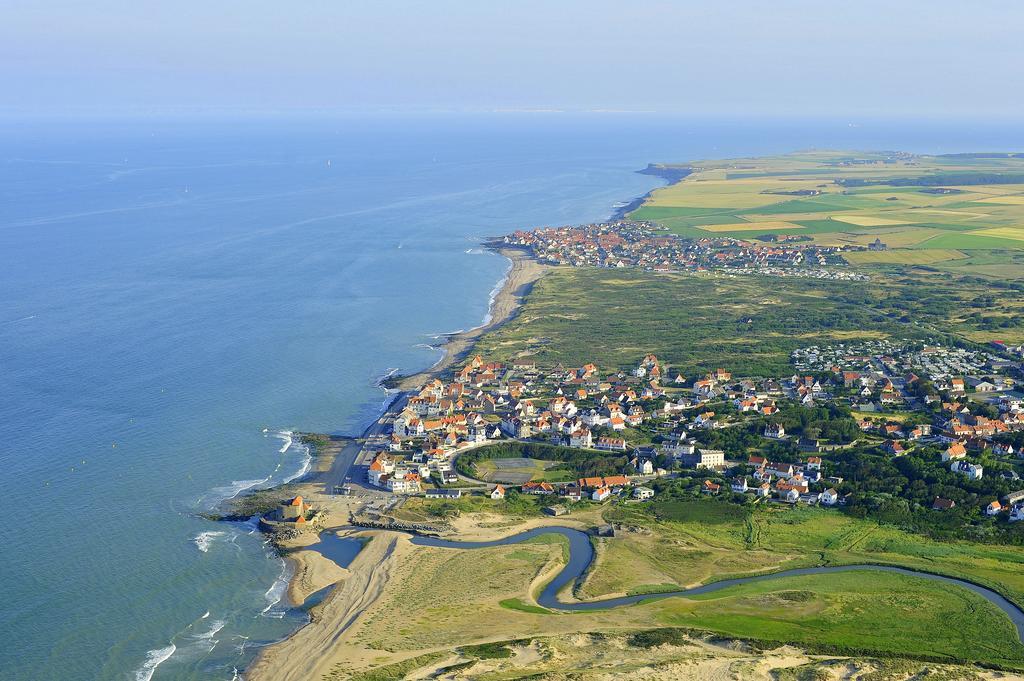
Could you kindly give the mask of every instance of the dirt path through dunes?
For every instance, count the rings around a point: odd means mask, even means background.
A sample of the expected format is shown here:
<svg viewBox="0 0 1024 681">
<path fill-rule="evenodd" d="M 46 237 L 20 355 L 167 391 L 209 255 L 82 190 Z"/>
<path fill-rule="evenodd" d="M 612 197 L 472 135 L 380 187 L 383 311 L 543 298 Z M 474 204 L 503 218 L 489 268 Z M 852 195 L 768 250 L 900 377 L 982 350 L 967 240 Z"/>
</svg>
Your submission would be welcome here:
<svg viewBox="0 0 1024 681">
<path fill-rule="evenodd" d="M 265 649 L 244 676 L 251 681 L 294 681 L 308 679 L 320 679 L 330 668 L 335 659 L 330 650 L 343 641 L 356 619 L 379 598 L 403 552 L 410 549 L 406 539 L 395 533 L 373 533 L 372 538 L 363 548 L 349 567 L 349 577 L 339 584 L 319 607 L 310 612 L 315 622 L 298 631 L 288 639 Z"/>
</svg>

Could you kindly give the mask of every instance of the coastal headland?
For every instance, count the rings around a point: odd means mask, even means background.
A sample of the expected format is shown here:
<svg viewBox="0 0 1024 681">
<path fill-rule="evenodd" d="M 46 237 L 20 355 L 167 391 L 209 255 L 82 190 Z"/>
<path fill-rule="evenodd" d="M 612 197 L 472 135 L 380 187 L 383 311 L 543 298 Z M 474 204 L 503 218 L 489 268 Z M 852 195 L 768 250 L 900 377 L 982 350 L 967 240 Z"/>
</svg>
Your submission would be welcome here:
<svg viewBox="0 0 1024 681">
<path fill-rule="evenodd" d="M 444 335 L 438 346 L 445 354 L 426 371 L 390 379 L 385 386 L 396 393 L 383 414 L 357 438 L 321 436 L 314 445 L 316 453 L 312 470 L 303 479 L 282 487 L 259 492 L 264 507 L 273 498 L 300 495 L 325 513 L 324 527 L 340 536 L 363 539 L 366 543 L 349 568 L 341 568 L 319 553 L 306 549 L 318 539 L 313 533 L 274 538 L 274 543 L 290 566 L 291 575 L 286 594 L 292 605 L 301 606 L 311 595 L 334 586 L 324 600 L 310 610 L 311 622 L 286 640 L 263 649 L 246 674 L 247 679 L 318 678 L 313 671 L 318 668 L 330 668 L 336 655 L 331 653 L 332 647 L 367 607 L 380 595 L 392 566 L 411 550 L 407 535 L 395 532 L 368 530 L 348 526 L 351 515 L 375 495 L 341 496 L 333 493 L 340 487 L 353 482 L 350 471 L 357 464 L 366 440 L 382 433 L 412 392 L 465 359 L 478 339 L 514 318 L 532 288 L 553 267 L 539 262 L 523 249 L 505 246 L 497 239 L 483 245 L 511 261 L 508 270 L 493 295 L 486 322 L 472 329 Z"/>
</svg>

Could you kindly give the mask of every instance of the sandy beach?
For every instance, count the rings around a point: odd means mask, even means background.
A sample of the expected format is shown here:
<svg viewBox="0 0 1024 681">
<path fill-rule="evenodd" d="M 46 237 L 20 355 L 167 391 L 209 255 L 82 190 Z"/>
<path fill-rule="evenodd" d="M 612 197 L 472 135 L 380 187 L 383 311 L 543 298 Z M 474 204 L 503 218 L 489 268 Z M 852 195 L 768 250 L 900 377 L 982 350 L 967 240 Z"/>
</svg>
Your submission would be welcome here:
<svg viewBox="0 0 1024 681">
<path fill-rule="evenodd" d="M 393 531 L 339 530 L 341 536 L 371 538 L 347 570 L 323 565 L 331 562 L 312 551 L 299 551 L 288 556 L 295 560 L 296 571 L 288 592 L 300 602 L 310 594 L 332 583 L 338 584 L 322 603 L 311 609 L 311 622 L 287 639 L 264 649 L 244 677 L 250 681 L 321 679 L 339 663 L 355 669 L 372 663 L 372 656 L 381 654 L 352 643 L 351 638 L 360 615 L 376 603 L 384 593 L 397 566 L 418 550 L 428 550 L 410 543 L 410 535 Z M 582 518 L 534 518 L 511 521 L 506 517 L 494 514 L 470 514 L 453 520 L 458 538 L 473 541 L 490 541 L 540 526 L 567 525 L 585 529 L 589 523 Z M 562 566 L 560 561 L 537 576 L 534 587 L 549 579 Z M 296 545 L 313 543 L 316 537 L 310 534 L 308 539 L 296 540 Z"/>
<path fill-rule="evenodd" d="M 537 281 L 553 267 L 539 262 L 520 248 L 492 247 L 493 251 L 511 260 L 511 266 L 502 286 L 495 296 L 489 312 L 490 319 L 487 323 L 466 331 L 447 335 L 442 345 L 444 356 L 434 365 L 425 371 L 400 378 L 395 387 L 404 391 L 414 390 L 462 360 L 470 353 L 476 340 L 515 317 L 523 301 Z"/>
<path fill-rule="evenodd" d="M 311 622 L 285 640 L 263 649 L 245 675 L 250 681 L 262 680 L 319 679 L 341 660 L 358 665 L 368 651 L 346 644 L 347 635 L 357 620 L 382 594 L 395 565 L 416 548 L 409 541 L 409 536 L 401 533 L 336 528 L 347 519 L 347 509 L 332 508 L 339 500 L 319 494 L 319 489 L 311 484 L 330 474 L 334 460 L 343 447 L 342 443 L 332 442 L 324 460 L 319 461 L 315 471 L 299 484 L 307 496 L 330 514 L 327 531 L 337 531 L 339 535 L 370 538 L 348 569 L 341 568 L 316 552 L 302 549 L 318 540 L 313 533 L 281 542 L 294 571 L 286 595 L 296 606 L 321 589 L 335 585 L 327 597 L 310 610 Z M 402 391 L 412 391 L 464 359 L 482 335 L 513 319 L 535 283 L 552 267 L 538 262 L 522 249 L 491 247 L 512 263 L 501 286 L 494 296 L 487 323 L 466 331 L 447 335 L 442 346 L 444 356 L 428 370 L 400 378 L 395 387 Z M 488 526 L 477 519 L 458 522 L 458 534 L 468 539 L 494 539 L 547 522 L 540 519 L 508 526 Z"/>
<path fill-rule="evenodd" d="M 262 679 L 278 681 L 321 678 L 340 659 L 348 659 L 354 652 L 344 646 L 346 635 L 361 613 L 379 598 L 385 587 L 392 571 L 402 554 L 413 549 L 406 536 L 397 533 L 379 532 L 366 533 L 354 532 L 350 536 L 372 536 L 346 571 L 347 575 L 331 592 L 322 603 L 310 610 L 311 622 L 284 641 L 265 648 L 244 676 L 251 681 Z M 310 584 L 316 591 L 317 584 Z"/>
</svg>

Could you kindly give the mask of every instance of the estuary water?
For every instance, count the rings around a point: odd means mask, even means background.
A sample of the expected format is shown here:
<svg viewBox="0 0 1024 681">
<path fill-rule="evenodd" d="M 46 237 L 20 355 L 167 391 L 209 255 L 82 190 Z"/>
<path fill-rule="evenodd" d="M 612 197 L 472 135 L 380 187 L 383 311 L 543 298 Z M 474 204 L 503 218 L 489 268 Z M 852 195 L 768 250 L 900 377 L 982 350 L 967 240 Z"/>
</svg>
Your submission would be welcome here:
<svg viewBox="0 0 1024 681">
<path fill-rule="evenodd" d="M 480 324 L 508 262 L 479 248 L 479 239 L 521 228 L 604 219 L 620 204 L 658 185 L 658 179 L 633 172 L 650 162 L 782 152 L 813 147 L 895 149 L 944 152 L 1024 148 L 1023 131 L 972 124 L 687 121 L 628 114 L 441 114 L 428 116 L 221 118 L 47 121 L 0 120 L 0 497 L 5 518 L 0 525 L 0 679 L 236 679 L 260 646 L 289 634 L 306 618 L 281 602 L 287 571 L 250 524 L 212 524 L 197 515 L 232 496 L 303 474 L 309 456 L 290 431 L 358 432 L 374 417 L 385 398 L 375 381 L 391 370 L 416 371 L 436 362 L 435 335 Z"/>
</svg>

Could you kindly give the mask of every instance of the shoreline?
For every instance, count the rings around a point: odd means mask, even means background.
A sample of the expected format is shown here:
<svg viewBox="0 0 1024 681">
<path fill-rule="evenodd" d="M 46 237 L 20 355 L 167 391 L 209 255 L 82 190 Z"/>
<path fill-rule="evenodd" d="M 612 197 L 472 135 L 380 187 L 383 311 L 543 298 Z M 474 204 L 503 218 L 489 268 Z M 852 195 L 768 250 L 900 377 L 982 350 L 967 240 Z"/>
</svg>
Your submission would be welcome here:
<svg viewBox="0 0 1024 681">
<path fill-rule="evenodd" d="M 383 589 L 388 566 L 409 544 L 394 537 L 389 542 L 386 537 L 393 532 L 364 530 L 357 534 L 370 538 L 349 567 L 333 569 L 325 564 L 334 562 L 306 548 L 317 541 L 321 533 L 304 535 L 275 544 L 290 574 L 284 591 L 291 607 L 301 607 L 309 596 L 322 589 L 329 589 L 326 597 L 309 611 L 310 620 L 285 638 L 262 647 L 245 671 L 245 677 L 251 681 L 262 678 L 291 678 L 292 670 L 277 661 L 292 658 L 295 647 L 309 638 L 316 638 L 320 647 L 325 645 L 324 637 L 333 641 L 352 625 L 361 610 L 353 611 L 357 602 L 365 609 Z M 382 418 L 400 401 L 429 381 L 439 376 L 470 354 L 479 338 L 515 318 L 532 287 L 554 267 L 540 263 L 525 249 L 507 246 L 496 240 L 483 243 L 485 248 L 508 259 L 509 268 L 493 290 L 487 314 L 481 324 L 473 328 L 440 336 L 444 340 L 436 345 L 443 353 L 441 358 L 426 370 L 380 382 L 390 395 L 379 416 L 365 428 L 360 437 L 366 437 L 379 427 Z M 260 491 L 272 491 L 291 485 L 330 483 L 338 473 L 334 464 L 343 452 L 344 447 L 335 447 L 336 439 L 332 438 L 331 455 L 325 471 L 316 465 L 289 483 Z M 335 601 L 343 606 L 341 616 L 325 617 L 333 611 Z M 321 532 L 337 532 L 341 527 L 326 526 Z M 338 631 L 326 626 L 326 622 L 340 626 Z M 313 662 L 312 656 L 304 656 L 308 664 Z M 325 659 L 329 656 L 323 653 L 316 658 Z M 319 460 L 323 452 L 316 451 Z"/>
<path fill-rule="evenodd" d="M 432 346 L 443 351 L 442 357 L 429 368 L 407 376 L 395 376 L 393 380 L 380 382 L 382 386 L 401 392 L 408 392 L 419 388 L 430 380 L 439 376 L 470 354 L 477 340 L 486 333 L 496 330 L 515 317 L 533 287 L 553 266 L 540 263 L 525 249 L 505 245 L 497 241 L 484 242 L 485 248 L 508 259 L 511 264 L 492 296 L 491 304 L 482 324 L 470 329 L 440 335 L 441 342 Z"/>
<path fill-rule="evenodd" d="M 665 184 L 660 187 L 656 187 L 637 197 L 617 208 L 608 219 L 613 221 L 626 219 L 628 214 L 640 208 L 655 191 L 680 181 L 695 171 L 692 167 L 686 166 L 672 167 L 661 164 L 651 164 L 636 173 L 640 174 L 649 175 L 665 180 Z"/>
<path fill-rule="evenodd" d="M 253 681 L 264 678 L 291 678 L 293 670 L 283 662 L 296 656 L 296 649 L 307 639 L 316 639 L 322 649 L 325 638 L 336 642 L 356 621 L 360 611 L 353 612 L 356 602 L 367 608 L 385 587 L 380 575 L 387 575 L 400 554 L 411 549 L 410 536 L 389 531 L 362 530 L 357 535 L 370 538 L 350 566 L 333 570 L 323 564 L 330 561 L 316 552 L 303 549 L 316 541 L 320 534 L 286 541 L 288 551 L 280 552 L 290 574 L 285 593 L 292 607 L 299 607 L 316 590 L 329 589 L 326 597 L 309 611 L 310 621 L 282 640 L 263 646 L 246 670 L 246 678 Z M 358 437 L 365 438 L 380 426 L 383 416 L 429 381 L 440 376 L 471 354 L 478 339 L 514 319 L 536 283 L 556 266 L 540 263 L 527 249 L 505 244 L 496 237 L 482 243 L 484 248 L 510 260 L 508 270 L 492 292 L 488 310 L 482 323 L 470 329 L 439 335 L 442 341 L 432 346 L 441 350 L 443 355 L 428 369 L 402 376 L 396 369 L 377 383 L 389 395 L 380 414 Z M 332 455 L 325 471 L 311 469 L 290 484 L 331 483 L 338 473 L 334 464 L 342 452 L 333 448 Z M 637 173 L 657 176 L 666 181 L 665 186 L 678 181 L 693 172 L 692 167 L 671 168 L 651 164 Z M 620 220 L 644 203 L 656 187 L 616 209 L 608 220 Z M 323 582 L 325 574 L 340 578 L 316 589 L 308 585 L 312 572 Z M 317 662 L 307 652 L 301 656 L 307 672 Z M 325 526 L 321 532 L 341 531 L 351 536 L 358 533 L 338 527 Z M 335 610 L 336 601 L 346 618 L 324 616 Z M 340 626 L 336 632 L 328 629 L 327 622 Z M 329 656 L 321 649 L 320 662 Z"/>
</svg>

